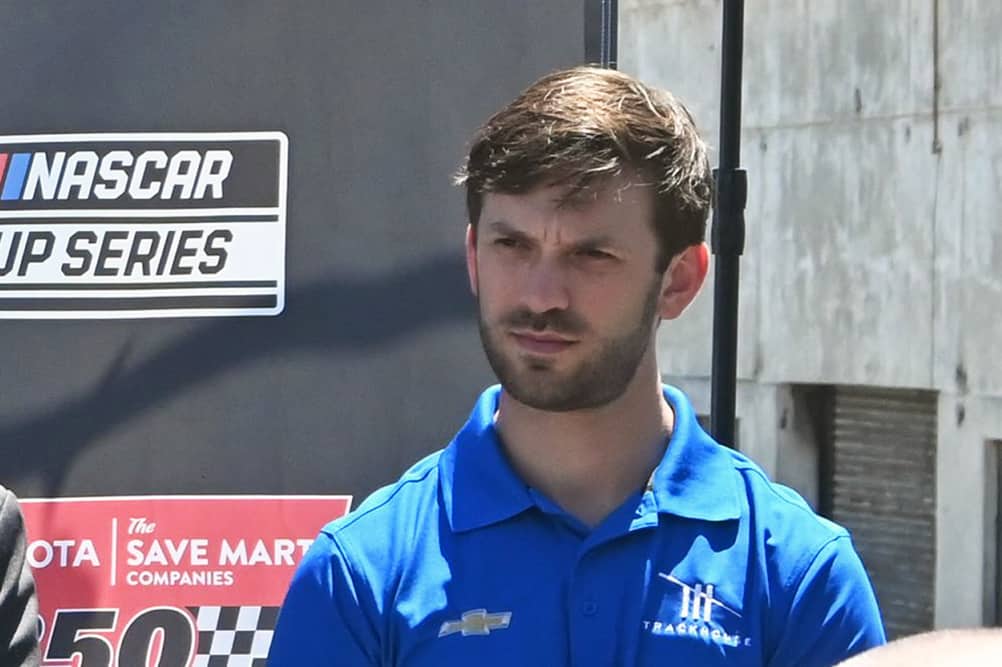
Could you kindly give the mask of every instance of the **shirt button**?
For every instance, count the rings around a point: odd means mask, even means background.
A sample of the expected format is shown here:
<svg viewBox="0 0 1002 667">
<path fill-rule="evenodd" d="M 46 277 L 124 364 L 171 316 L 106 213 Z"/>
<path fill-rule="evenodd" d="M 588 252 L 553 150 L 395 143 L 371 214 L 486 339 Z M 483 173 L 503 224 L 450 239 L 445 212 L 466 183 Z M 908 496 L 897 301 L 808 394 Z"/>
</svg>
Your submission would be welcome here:
<svg viewBox="0 0 1002 667">
<path fill-rule="evenodd" d="M 593 601 L 587 601 L 582 604 L 581 611 L 586 616 L 592 616 L 596 614 L 598 609 L 598 605 Z"/>
</svg>

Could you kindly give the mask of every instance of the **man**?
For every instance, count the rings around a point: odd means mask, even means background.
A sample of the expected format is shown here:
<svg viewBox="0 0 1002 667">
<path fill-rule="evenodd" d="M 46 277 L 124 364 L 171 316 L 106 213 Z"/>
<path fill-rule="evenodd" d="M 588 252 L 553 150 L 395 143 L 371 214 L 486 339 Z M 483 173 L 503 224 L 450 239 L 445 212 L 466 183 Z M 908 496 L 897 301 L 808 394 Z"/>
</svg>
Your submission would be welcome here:
<svg viewBox="0 0 1002 667">
<path fill-rule="evenodd" d="M 448 447 L 416 464 L 395 484 L 375 493 L 349 516 L 326 527 L 300 565 L 280 615 L 271 651 L 271 667 L 303 665 L 442 667 L 456 665 L 752 665 L 826 667 L 885 640 L 871 586 L 844 530 L 816 516 L 795 493 L 773 484 L 746 457 L 718 445 L 700 429 L 688 399 L 678 390 L 661 385 L 654 347 L 658 324 L 678 317 L 698 293 L 707 272 L 708 252 L 703 241 L 712 188 L 706 150 L 686 109 L 672 97 L 615 71 L 580 67 L 541 78 L 478 131 L 459 179 L 466 189 L 469 220 L 465 247 L 471 288 L 478 301 L 481 340 L 500 385 L 483 392 L 469 420 Z"/>
<path fill-rule="evenodd" d="M 3 576 L 0 580 L 0 666 L 25 666 L 38 665 L 40 659 L 37 643 L 37 631 L 38 609 L 33 578 L 26 557 L 26 537 L 23 519 L 19 505 L 13 493 L 0 486 L 0 570 Z"/>
</svg>

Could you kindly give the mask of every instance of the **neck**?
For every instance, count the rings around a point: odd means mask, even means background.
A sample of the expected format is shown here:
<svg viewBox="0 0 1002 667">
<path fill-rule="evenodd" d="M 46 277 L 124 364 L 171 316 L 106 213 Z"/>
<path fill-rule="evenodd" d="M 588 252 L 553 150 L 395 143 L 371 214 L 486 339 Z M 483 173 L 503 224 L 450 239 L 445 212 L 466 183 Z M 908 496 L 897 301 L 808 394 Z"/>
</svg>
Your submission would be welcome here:
<svg viewBox="0 0 1002 667">
<path fill-rule="evenodd" d="M 520 403 L 506 392 L 501 393 L 497 427 L 506 452 L 514 468 L 526 483 L 545 494 L 586 524 L 593 527 L 624 502 L 627 497 L 643 488 L 662 457 L 673 426 L 673 413 L 662 394 L 656 364 L 652 357 L 648 363 L 643 363 L 624 393 L 612 402 L 594 409 L 559 413 L 537 410 Z"/>
</svg>

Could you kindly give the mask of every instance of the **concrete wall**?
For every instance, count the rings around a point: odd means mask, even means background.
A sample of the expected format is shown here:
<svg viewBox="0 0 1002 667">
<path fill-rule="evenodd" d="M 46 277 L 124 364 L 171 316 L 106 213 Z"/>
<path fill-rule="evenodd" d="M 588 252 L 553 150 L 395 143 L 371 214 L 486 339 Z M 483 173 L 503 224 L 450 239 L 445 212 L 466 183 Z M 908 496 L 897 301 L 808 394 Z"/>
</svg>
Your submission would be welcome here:
<svg viewBox="0 0 1002 667">
<path fill-rule="evenodd" d="M 991 598 L 996 590 L 995 540 L 999 539 L 994 524 L 998 493 L 995 476 L 998 440 L 1002 439 L 1002 399 L 964 396 L 940 394 L 940 435 L 937 468 L 938 497 L 937 518 L 937 567 L 936 612 L 937 625 L 954 626 L 993 624 Z"/>
<path fill-rule="evenodd" d="M 851 0 L 810 4 L 803 0 L 755 0 L 746 3 L 742 159 L 749 173 L 748 244 L 742 264 L 738 408 L 742 446 L 772 474 L 816 499 L 815 451 L 809 434 L 788 419 L 798 412 L 790 384 L 851 384 L 932 389 L 939 392 L 937 626 L 989 623 L 984 597 L 995 585 L 984 555 L 994 547 L 986 507 L 993 507 L 986 441 L 1002 438 L 1002 378 L 998 339 L 1002 308 L 1002 227 L 997 207 L 1002 198 L 1002 5 L 992 0 Z M 688 103 L 708 138 L 716 143 L 718 117 L 721 1 L 621 0 L 619 61 L 623 70 L 672 90 Z M 682 320 L 663 327 L 659 348 L 664 375 L 709 396 L 713 280 Z"/>
</svg>

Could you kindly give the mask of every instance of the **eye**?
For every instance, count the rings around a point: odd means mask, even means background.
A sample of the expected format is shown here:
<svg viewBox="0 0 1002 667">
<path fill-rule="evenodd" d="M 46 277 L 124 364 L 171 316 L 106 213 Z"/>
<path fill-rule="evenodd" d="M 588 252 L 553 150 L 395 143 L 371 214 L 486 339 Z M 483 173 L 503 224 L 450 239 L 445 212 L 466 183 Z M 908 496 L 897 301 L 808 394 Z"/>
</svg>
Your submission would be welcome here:
<svg viewBox="0 0 1002 667">
<path fill-rule="evenodd" d="M 612 254 L 596 248 L 584 248 L 577 252 L 578 256 L 588 259 L 599 260 L 610 260 L 616 258 Z"/>
<path fill-rule="evenodd" d="M 502 248 L 518 248 L 522 246 L 522 243 L 518 240 L 514 238 L 508 237 L 498 237 L 493 241 L 493 245 Z"/>
</svg>

